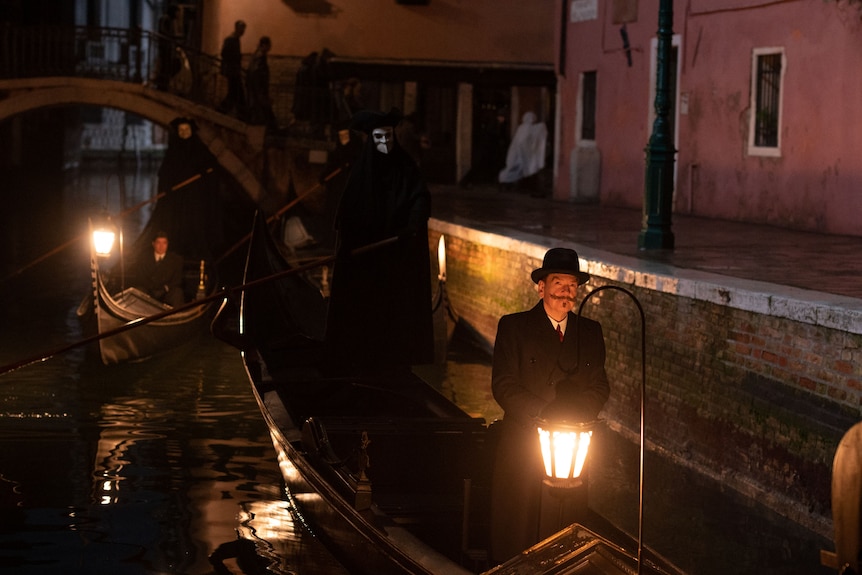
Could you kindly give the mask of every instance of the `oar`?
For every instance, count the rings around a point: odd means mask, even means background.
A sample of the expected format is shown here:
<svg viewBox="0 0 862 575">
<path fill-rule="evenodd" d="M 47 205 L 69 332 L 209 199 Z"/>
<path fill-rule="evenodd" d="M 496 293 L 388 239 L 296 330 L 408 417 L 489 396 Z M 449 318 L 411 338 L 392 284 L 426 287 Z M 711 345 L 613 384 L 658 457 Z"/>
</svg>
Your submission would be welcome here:
<svg viewBox="0 0 862 575">
<path fill-rule="evenodd" d="M 29 365 L 46 361 L 57 355 L 96 341 L 127 331 L 222 298 L 234 293 L 244 291 L 272 281 L 278 279 L 310 270 L 331 263 L 337 258 L 334 254 L 316 259 L 306 264 L 257 279 L 235 287 L 223 288 L 212 294 L 203 298 L 153 315 L 135 319 L 109 331 L 97 334 L 47 352 L 0 367 L 0 375 L 8 373 Z M 371 251 L 398 241 L 398 235 L 383 240 L 357 248 L 351 251 L 351 255 L 357 255 Z"/>
<path fill-rule="evenodd" d="M 51 250 L 3 278 L 0 283 L 4 282 L 20 274 L 39 263 L 60 252 L 84 238 L 88 233 L 84 233 L 74 238 Z M 161 192 L 155 196 L 121 212 L 117 217 L 122 217 L 135 211 L 150 203 L 155 202 L 164 196 L 169 192 Z M 208 174 L 212 172 L 214 168 L 208 168 L 205 172 L 197 174 L 169 188 L 171 192 L 175 191 L 190 184 Z"/>
<path fill-rule="evenodd" d="M 213 168 L 209 168 L 202 173 L 196 174 L 171 187 L 170 192 L 177 191 L 178 190 L 200 179 L 204 176 L 214 171 Z M 123 217 L 128 214 L 134 212 L 148 204 L 156 201 L 165 196 L 168 192 L 160 192 L 155 196 L 121 212 L 118 216 Z"/>
<path fill-rule="evenodd" d="M 339 167 L 325 177 L 323 182 L 319 182 L 310 188 L 281 208 L 274 214 L 266 219 L 266 223 L 268 224 L 277 219 L 304 198 L 321 187 L 325 183 L 332 179 L 344 169 L 343 167 Z M 227 250 L 220 257 L 215 260 L 215 264 L 219 264 L 227 257 L 247 242 L 251 237 L 252 233 L 250 232 Z M 345 163 L 345 169 L 348 166 Z"/>
</svg>

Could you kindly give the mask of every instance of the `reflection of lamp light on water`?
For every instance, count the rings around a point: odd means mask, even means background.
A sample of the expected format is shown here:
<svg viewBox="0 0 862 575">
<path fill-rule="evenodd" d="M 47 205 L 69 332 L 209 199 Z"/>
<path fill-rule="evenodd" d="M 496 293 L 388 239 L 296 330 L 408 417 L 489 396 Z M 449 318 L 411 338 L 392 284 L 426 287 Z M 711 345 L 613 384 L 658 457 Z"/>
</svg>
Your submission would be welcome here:
<svg viewBox="0 0 862 575">
<path fill-rule="evenodd" d="M 585 464 L 592 433 L 592 423 L 582 424 L 554 421 L 538 420 L 538 432 L 546 475 L 544 483 L 559 493 L 565 493 L 567 489 L 572 491 L 583 485 L 581 474 Z M 575 325 L 575 335 L 578 336 L 579 321 L 585 304 L 591 297 L 604 290 L 615 290 L 623 292 L 631 298 L 637 307 L 641 317 L 641 367 L 642 371 L 640 401 L 640 459 L 637 558 L 637 574 L 642 573 L 643 535 L 644 449 L 644 421 L 646 386 L 646 337 L 644 312 L 639 300 L 629 291 L 618 286 L 606 285 L 597 288 L 587 294 L 580 304 Z M 580 360 L 578 348 L 577 366 Z"/>
</svg>

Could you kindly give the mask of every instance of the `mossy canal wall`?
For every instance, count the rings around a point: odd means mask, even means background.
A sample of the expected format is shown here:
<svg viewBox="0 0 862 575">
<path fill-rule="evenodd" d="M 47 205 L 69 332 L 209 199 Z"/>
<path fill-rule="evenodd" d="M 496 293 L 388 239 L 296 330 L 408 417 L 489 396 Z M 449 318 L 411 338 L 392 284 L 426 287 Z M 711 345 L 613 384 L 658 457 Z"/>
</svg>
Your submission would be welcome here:
<svg viewBox="0 0 862 575">
<path fill-rule="evenodd" d="M 534 306 L 538 296 L 528 274 L 540 265 L 546 249 L 559 245 L 576 249 L 592 279 L 584 291 L 611 284 L 633 292 L 644 309 L 646 333 L 646 446 L 763 504 L 826 537 L 832 538 L 830 491 L 832 460 L 841 435 L 859 419 L 862 402 L 862 319 L 858 300 L 671 267 L 563 243 L 531 243 L 434 219 L 430 222 L 429 247 L 435 254 L 439 237 L 445 234 L 448 294 L 458 318 L 492 349 L 499 316 Z M 640 424 L 640 395 L 642 366 L 640 313 L 632 300 L 618 290 L 603 290 L 588 301 L 583 314 L 602 323 L 608 352 L 606 365 L 612 390 L 604 415 L 611 426 L 636 441 Z"/>
</svg>

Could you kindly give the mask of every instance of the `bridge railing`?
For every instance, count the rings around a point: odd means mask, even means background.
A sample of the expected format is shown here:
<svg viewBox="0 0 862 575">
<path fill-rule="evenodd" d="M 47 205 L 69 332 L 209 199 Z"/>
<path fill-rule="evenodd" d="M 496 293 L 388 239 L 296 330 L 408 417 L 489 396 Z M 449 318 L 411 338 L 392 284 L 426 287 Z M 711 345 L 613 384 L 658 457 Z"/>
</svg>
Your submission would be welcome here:
<svg viewBox="0 0 862 575">
<path fill-rule="evenodd" d="M 138 29 L 99 27 L 43 25 L 23 27 L 0 23 L 0 79 L 64 76 L 95 78 L 140 84 L 170 92 L 211 108 L 217 108 L 227 93 L 227 79 L 220 74 L 220 59 L 183 44 L 173 38 Z M 296 86 L 295 78 L 300 65 L 299 58 L 269 56 L 271 74 L 270 93 L 274 111 L 280 127 L 292 126 L 293 131 L 311 130 L 332 124 L 340 114 L 333 104 L 339 92 L 325 87 Z"/>
<path fill-rule="evenodd" d="M 0 24 L 0 79 L 58 76 L 77 76 L 144 84 L 176 93 L 199 103 L 215 107 L 226 92 L 226 81 L 219 73 L 219 59 L 181 44 L 174 39 L 138 29 L 98 27 L 42 26 L 20 27 Z M 166 65 L 171 67 L 170 71 L 163 69 Z"/>
</svg>

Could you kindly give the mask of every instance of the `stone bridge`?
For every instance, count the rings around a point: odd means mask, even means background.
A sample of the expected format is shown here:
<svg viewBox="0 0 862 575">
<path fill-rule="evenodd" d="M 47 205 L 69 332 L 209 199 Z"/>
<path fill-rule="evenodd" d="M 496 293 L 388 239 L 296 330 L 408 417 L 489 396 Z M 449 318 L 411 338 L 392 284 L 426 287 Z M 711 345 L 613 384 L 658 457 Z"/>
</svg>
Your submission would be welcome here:
<svg viewBox="0 0 862 575">
<path fill-rule="evenodd" d="M 267 164 L 264 134 L 265 126 L 253 126 L 177 95 L 157 90 L 142 84 L 113 80 L 73 77 L 39 77 L 41 78 L 0 79 L 0 122 L 18 114 L 37 109 L 70 105 L 90 105 L 124 110 L 165 126 L 177 117 L 186 117 L 194 120 L 199 128 L 199 137 L 210 150 L 220 164 L 258 205 L 267 204 L 262 181 Z"/>
</svg>

